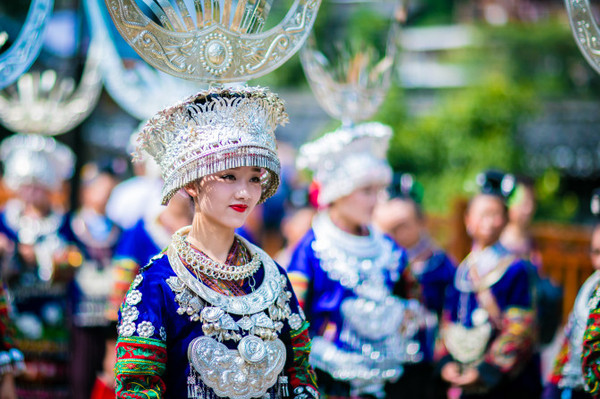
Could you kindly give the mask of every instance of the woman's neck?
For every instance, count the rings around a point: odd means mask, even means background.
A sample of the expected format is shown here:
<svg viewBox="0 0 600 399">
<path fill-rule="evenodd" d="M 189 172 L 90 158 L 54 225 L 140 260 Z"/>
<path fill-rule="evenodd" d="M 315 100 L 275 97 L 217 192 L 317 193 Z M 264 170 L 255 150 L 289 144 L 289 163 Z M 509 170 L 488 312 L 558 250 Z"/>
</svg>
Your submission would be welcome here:
<svg viewBox="0 0 600 399">
<path fill-rule="evenodd" d="M 212 259 L 224 264 L 234 241 L 234 230 L 209 223 L 196 213 L 192 222 L 192 226 L 187 238 L 189 242 L 203 252 Z"/>
<path fill-rule="evenodd" d="M 353 222 L 347 218 L 335 209 L 331 208 L 329 211 L 329 216 L 333 224 L 341 230 L 351 234 L 361 236 L 368 235 L 368 229 L 364 226 Z"/>
</svg>

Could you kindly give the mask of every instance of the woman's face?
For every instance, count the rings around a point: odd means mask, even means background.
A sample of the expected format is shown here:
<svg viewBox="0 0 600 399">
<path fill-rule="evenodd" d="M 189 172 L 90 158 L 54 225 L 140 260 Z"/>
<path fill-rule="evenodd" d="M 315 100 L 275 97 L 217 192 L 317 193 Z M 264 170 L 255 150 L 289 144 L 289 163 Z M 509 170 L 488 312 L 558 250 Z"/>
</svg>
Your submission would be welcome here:
<svg viewBox="0 0 600 399">
<path fill-rule="evenodd" d="M 465 218 L 465 223 L 467 231 L 475 243 L 482 247 L 485 247 L 493 244 L 498 240 L 503 229 L 507 221 L 506 211 L 502 200 L 494 196 L 488 195 L 478 195 L 472 201 L 467 211 Z"/>
<path fill-rule="evenodd" d="M 195 218 L 200 217 L 206 222 L 229 229 L 235 229 L 240 227 L 245 223 L 246 219 L 258 202 L 262 194 L 261 177 L 263 169 L 255 167 L 237 167 L 206 176 L 186 188 L 187 193 L 194 197 L 196 206 L 195 213 Z"/>
<path fill-rule="evenodd" d="M 367 186 L 357 189 L 350 194 L 335 200 L 330 206 L 330 209 L 349 226 L 354 227 L 352 228 L 370 225 L 374 210 L 385 186 L 377 184 Z"/>
<path fill-rule="evenodd" d="M 18 189 L 18 195 L 21 200 L 27 204 L 33 205 L 35 207 L 43 209 L 44 208 L 50 207 L 51 199 L 51 193 L 49 189 L 40 184 L 34 183 L 22 184 Z"/>
</svg>

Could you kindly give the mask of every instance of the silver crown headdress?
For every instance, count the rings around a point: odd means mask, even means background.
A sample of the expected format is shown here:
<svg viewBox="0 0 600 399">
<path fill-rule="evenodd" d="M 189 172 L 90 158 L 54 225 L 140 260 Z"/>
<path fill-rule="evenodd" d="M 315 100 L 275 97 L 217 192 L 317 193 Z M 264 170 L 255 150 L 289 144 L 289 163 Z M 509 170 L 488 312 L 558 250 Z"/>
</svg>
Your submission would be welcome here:
<svg viewBox="0 0 600 399">
<path fill-rule="evenodd" d="M 351 193 L 357 189 L 372 184 L 388 185 L 392 178 L 392 171 L 386 160 L 386 154 L 390 137 L 392 132 L 390 127 L 377 122 L 361 123 L 350 128 L 341 128 L 335 131 L 328 133 L 320 138 L 304 145 L 300 148 L 297 163 L 298 168 L 312 170 L 314 179 L 320 184 L 318 202 L 323 206 Z"/>
<path fill-rule="evenodd" d="M 34 0 L 31 4 L 26 20 L 18 36 L 9 49 L 5 50 L 0 57 L 0 90 L 10 85 L 30 67 L 37 57 L 41 49 L 43 42 L 42 37 L 46 27 L 48 18 L 52 11 L 54 0 Z"/>
<path fill-rule="evenodd" d="M 145 2 L 163 26 L 158 25 L 142 13 L 133 0 L 106 0 L 111 15 L 119 31 L 131 46 L 151 65 L 174 76 L 211 83 L 224 83 L 241 82 L 264 75 L 281 65 L 299 49 L 311 29 L 321 0 L 296 0 L 282 22 L 273 28 L 261 33 L 271 6 L 270 0 L 243 1 L 221 0 L 168 1 L 149 0 Z M 162 200 L 163 205 L 180 189 L 204 176 L 234 167 L 254 166 L 263 168 L 261 203 L 274 194 L 279 184 L 280 163 L 277 155 L 274 131 L 277 125 L 287 122 L 283 101 L 266 89 L 255 87 L 211 88 L 163 110 L 150 119 L 140 135 L 138 153 L 146 152 L 155 159 L 160 167 L 164 181 Z"/>
<path fill-rule="evenodd" d="M 119 31 L 128 43 L 151 65 L 160 70 L 181 78 L 206 82 L 240 82 L 261 76 L 277 68 L 290 58 L 302 45 L 314 23 L 321 0 L 295 0 L 284 19 L 276 26 L 262 33 L 273 0 L 238 1 L 226 0 L 191 0 L 187 2 L 177 0 L 172 3 L 168 0 L 146 1 L 151 11 L 161 24 L 156 23 L 142 12 L 134 0 L 106 0 L 107 7 Z"/>
<path fill-rule="evenodd" d="M 100 48 L 96 42 L 92 42 L 88 50 L 88 54 L 81 79 L 77 87 L 71 78 L 60 78 L 54 70 L 47 70 L 41 73 L 36 72 L 23 74 L 19 79 L 15 87 L 11 86 L 0 93 L 0 121 L 10 130 L 21 133 L 32 133 L 48 135 L 57 135 L 71 130 L 85 119 L 92 111 L 99 98 L 102 86 L 100 72 L 98 68 L 100 57 Z"/>
<path fill-rule="evenodd" d="M 279 184 L 280 163 L 277 154 L 274 131 L 277 125 L 287 123 L 287 117 L 282 100 L 268 90 L 256 87 L 244 87 L 237 89 L 210 89 L 193 96 L 160 112 L 148 121 L 140 134 L 138 148 L 152 156 L 159 165 L 165 182 L 162 193 L 162 203 L 166 204 L 177 191 L 201 177 L 227 169 L 244 166 L 254 166 L 266 169 L 261 180 L 263 188 L 260 202 L 273 195 Z"/>
<path fill-rule="evenodd" d="M 21 185 L 34 183 L 42 185 L 52 190 L 59 189 L 62 182 L 72 176 L 75 158 L 73 152 L 66 146 L 58 142 L 54 138 L 33 134 L 16 134 L 3 140 L 0 146 L 0 158 L 4 164 L 4 172 L 3 177 L 5 185 L 12 190 L 18 189 Z"/>
</svg>

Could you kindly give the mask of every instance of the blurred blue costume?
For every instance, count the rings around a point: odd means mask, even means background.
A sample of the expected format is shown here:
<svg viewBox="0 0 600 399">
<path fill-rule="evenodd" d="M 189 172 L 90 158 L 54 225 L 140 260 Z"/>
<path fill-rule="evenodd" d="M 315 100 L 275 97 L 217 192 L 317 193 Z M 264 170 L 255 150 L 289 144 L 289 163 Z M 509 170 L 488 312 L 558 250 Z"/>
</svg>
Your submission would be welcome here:
<svg viewBox="0 0 600 399">
<path fill-rule="evenodd" d="M 540 384 L 539 357 L 536 353 L 535 324 L 535 316 L 529 263 L 514 256 L 498 242 L 494 245 L 471 253 L 458 267 L 454 283 L 448 290 L 441 328 L 442 345 L 439 349 L 439 369 L 449 362 L 454 361 L 464 365 L 478 368 L 480 379 L 478 386 L 472 389 L 463 391 L 463 397 L 507 398 L 534 397 L 540 393 Z M 482 299 L 485 292 L 490 292 L 491 301 Z M 474 275 L 478 275 L 478 282 L 474 282 Z"/>
<path fill-rule="evenodd" d="M 355 393 L 380 395 L 386 381 L 398 379 L 402 372 L 402 364 L 406 361 L 405 342 L 398 329 L 403 320 L 404 302 L 391 294 L 407 261 L 406 253 L 389 238 L 376 231 L 369 231 L 369 236 L 357 236 L 346 233 L 334 226 L 327 213 L 323 212 L 315 217 L 312 227 L 298 245 L 292 257 L 288 271 L 293 283 L 307 281 L 304 309 L 311 324 L 310 330 L 313 341 L 311 364 L 331 379 L 342 381 Z M 342 385 L 338 388 L 334 382 L 332 386 L 320 379 L 320 387 L 329 395 L 349 395 L 347 388 Z"/>
</svg>

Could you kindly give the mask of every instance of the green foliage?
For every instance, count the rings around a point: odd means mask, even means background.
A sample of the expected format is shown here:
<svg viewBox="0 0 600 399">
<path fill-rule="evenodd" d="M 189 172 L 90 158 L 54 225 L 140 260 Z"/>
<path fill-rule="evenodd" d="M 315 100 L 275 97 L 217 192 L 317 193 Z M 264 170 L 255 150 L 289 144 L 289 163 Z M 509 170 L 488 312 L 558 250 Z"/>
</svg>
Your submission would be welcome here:
<svg viewBox="0 0 600 399">
<path fill-rule="evenodd" d="M 473 182 L 477 173 L 488 168 L 516 171 L 520 164 L 520 151 L 513 144 L 519 120 L 533 112 L 531 93 L 513 84 L 502 75 L 492 74 L 485 79 L 485 83 L 469 88 L 447 93 L 432 111 L 424 115 L 408 117 L 401 114 L 398 118 L 389 105 L 381 112 L 381 119 L 392 124 L 395 132 L 388 155 L 390 162 L 395 170 L 414 173 L 425 187 L 424 207 L 429 211 L 435 213 L 445 213 L 453 198 L 459 195 L 466 195 L 474 187 L 469 187 L 469 183 Z"/>
</svg>

